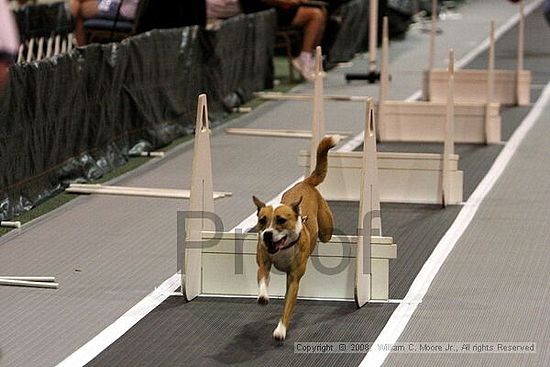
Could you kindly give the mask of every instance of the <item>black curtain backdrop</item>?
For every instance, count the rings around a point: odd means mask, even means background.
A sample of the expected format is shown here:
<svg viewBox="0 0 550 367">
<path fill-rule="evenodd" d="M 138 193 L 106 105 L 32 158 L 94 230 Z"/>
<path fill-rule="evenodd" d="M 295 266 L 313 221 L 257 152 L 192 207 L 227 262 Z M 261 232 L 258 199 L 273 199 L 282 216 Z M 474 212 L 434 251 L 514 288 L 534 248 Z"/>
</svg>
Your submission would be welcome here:
<svg viewBox="0 0 550 367">
<path fill-rule="evenodd" d="M 252 92 L 271 87 L 273 76 L 273 48 L 276 19 L 273 11 L 235 17 L 223 23 L 219 30 L 207 30 L 197 26 L 153 31 L 126 39 L 122 42 L 104 45 L 94 44 L 53 58 L 11 67 L 9 87 L 0 92 L 0 220 L 11 219 L 59 191 L 71 181 L 87 181 L 99 178 L 114 167 L 126 162 L 130 149 L 158 148 L 183 135 L 192 133 L 195 122 L 197 97 L 201 92 L 208 95 L 210 117 L 215 125 L 227 111 L 251 98 Z"/>
</svg>

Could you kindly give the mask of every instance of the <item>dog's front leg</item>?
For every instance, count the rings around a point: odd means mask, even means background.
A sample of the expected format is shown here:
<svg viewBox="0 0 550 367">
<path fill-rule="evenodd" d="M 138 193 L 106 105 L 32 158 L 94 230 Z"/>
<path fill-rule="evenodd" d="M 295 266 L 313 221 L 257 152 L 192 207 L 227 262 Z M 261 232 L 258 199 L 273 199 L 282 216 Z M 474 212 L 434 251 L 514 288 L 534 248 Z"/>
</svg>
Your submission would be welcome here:
<svg viewBox="0 0 550 367">
<path fill-rule="evenodd" d="M 287 274 L 287 286 L 285 298 L 285 301 L 282 318 L 280 320 L 277 327 L 273 332 L 273 336 L 277 341 L 281 341 L 285 340 L 287 331 L 291 317 L 292 317 L 297 298 L 299 287 L 299 282 L 303 274 L 303 271 L 298 274 Z"/>
<path fill-rule="evenodd" d="M 268 286 L 269 282 L 269 278 L 271 266 L 271 262 L 266 254 L 258 249 L 257 254 L 257 263 L 258 265 L 257 278 L 259 290 L 258 297 L 258 303 L 262 305 L 267 305 L 269 301 Z"/>
</svg>

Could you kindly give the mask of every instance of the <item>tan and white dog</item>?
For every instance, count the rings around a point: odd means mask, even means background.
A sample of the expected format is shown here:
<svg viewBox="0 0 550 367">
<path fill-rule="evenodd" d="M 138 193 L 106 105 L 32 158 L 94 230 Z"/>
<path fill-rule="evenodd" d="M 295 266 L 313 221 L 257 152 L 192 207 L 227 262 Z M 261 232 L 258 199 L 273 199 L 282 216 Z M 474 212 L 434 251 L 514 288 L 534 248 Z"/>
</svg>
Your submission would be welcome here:
<svg viewBox="0 0 550 367">
<path fill-rule="evenodd" d="M 254 195 L 253 200 L 257 207 L 258 225 L 257 263 L 259 268 L 257 274 L 259 289 L 258 303 L 265 305 L 269 302 L 268 287 L 270 270 L 272 265 L 287 274 L 286 291 L 283 314 L 272 336 L 280 342 L 285 339 L 290 320 L 296 303 L 300 280 L 305 272 L 308 259 L 315 247 L 318 237 L 321 242 L 327 242 L 331 239 L 333 231 L 333 219 L 331 211 L 327 203 L 316 188 L 325 178 L 327 171 L 327 155 L 329 150 L 337 144 L 337 139 L 333 137 L 327 137 L 322 140 L 317 149 L 316 167 L 309 177 L 294 186 L 284 193 L 280 204 L 276 206 L 267 206 Z"/>
</svg>

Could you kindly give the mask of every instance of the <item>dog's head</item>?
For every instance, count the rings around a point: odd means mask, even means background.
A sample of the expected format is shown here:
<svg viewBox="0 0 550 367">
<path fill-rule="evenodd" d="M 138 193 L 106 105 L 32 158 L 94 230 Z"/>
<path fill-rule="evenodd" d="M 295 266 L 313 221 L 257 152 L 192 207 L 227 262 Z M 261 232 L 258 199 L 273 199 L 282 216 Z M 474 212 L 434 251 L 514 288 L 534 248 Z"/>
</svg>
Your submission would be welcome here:
<svg viewBox="0 0 550 367">
<path fill-rule="evenodd" d="M 268 206 L 254 196 L 253 200 L 257 208 L 257 213 L 258 219 L 257 228 L 261 242 L 265 245 L 267 250 L 270 254 L 274 254 L 281 250 L 291 246 L 299 237 L 303 227 L 303 223 L 307 219 L 300 216 L 300 211 L 299 206 L 301 202 L 302 198 L 290 205 L 280 204 L 276 206 Z"/>
</svg>

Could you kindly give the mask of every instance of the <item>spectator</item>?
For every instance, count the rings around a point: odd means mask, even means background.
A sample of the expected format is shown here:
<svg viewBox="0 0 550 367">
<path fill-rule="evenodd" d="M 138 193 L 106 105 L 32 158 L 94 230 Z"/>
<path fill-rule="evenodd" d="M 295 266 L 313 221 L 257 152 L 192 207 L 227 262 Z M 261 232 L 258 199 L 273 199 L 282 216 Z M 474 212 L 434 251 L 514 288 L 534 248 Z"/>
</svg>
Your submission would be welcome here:
<svg viewBox="0 0 550 367">
<path fill-rule="evenodd" d="M 84 21 L 90 18 L 95 18 L 116 19 L 119 8 L 120 7 L 119 19 L 124 20 L 134 20 L 137 7 L 139 0 L 70 0 L 70 9 L 71 13 L 76 20 L 75 29 L 75 36 L 77 45 L 81 46 L 85 44 L 86 40 L 85 38 Z"/>
<path fill-rule="evenodd" d="M 4 86 L 8 79 L 9 66 L 14 62 L 18 49 L 18 33 L 9 6 L 5 0 L 0 0 L 0 89 Z"/>
<path fill-rule="evenodd" d="M 313 53 L 315 49 L 321 42 L 326 24 L 327 14 L 325 7 L 314 1 L 304 0 L 206 0 L 206 11 L 208 19 L 225 19 L 236 15 L 242 12 L 250 13 L 262 10 L 271 7 L 275 8 L 277 12 L 277 21 L 279 26 L 284 27 L 292 26 L 302 28 L 304 32 L 300 55 L 293 60 L 293 65 L 305 79 L 310 81 L 314 79 L 314 62 Z"/>
<path fill-rule="evenodd" d="M 322 6 L 310 6 L 313 4 L 308 4 L 309 0 L 262 0 L 265 4 L 275 7 L 277 11 L 278 26 L 291 26 L 303 28 L 304 34 L 300 55 L 293 60 L 293 65 L 305 79 L 310 81 L 314 79 L 314 64 L 313 53 L 315 49 L 321 42 L 323 36 L 327 15 L 326 9 Z"/>
</svg>

